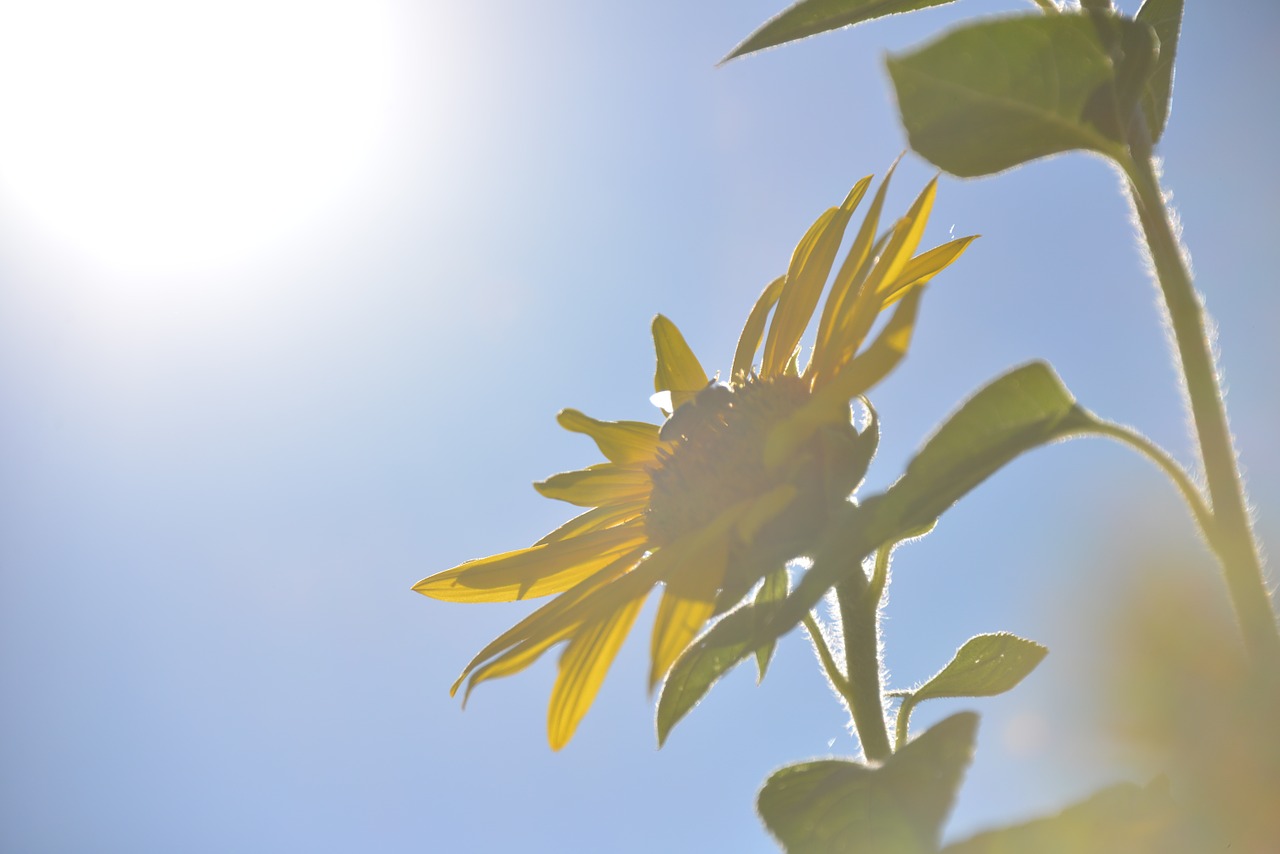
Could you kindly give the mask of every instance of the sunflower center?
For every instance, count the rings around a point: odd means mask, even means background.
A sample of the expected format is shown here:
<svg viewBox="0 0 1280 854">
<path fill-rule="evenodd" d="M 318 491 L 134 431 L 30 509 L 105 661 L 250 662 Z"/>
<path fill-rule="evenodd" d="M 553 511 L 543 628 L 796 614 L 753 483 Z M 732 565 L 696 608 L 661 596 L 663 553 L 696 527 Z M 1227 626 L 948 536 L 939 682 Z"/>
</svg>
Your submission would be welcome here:
<svg viewBox="0 0 1280 854">
<path fill-rule="evenodd" d="M 732 387 L 711 386 L 677 409 L 663 427 L 662 438 L 672 444 L 658 454 L 657 464 L 651 471 L 653 487 L 646 515 L 647 532 L 651 542 L 660 546 L 711 523 L 729 507 L 788 483 L 796 486 L 800 494 L 778 521 L 784 530 L 770 532 L 787 540 L 805 539 L 822 520 L 824 503 L 832 499 L 832 465 L 848 459 L 860 436 L 850 423 L 825 428 L 798 449 L 791 460 L 774 470 L 765 470 L 764 451 L 771 432 L 809 401 L 807 382 L 791 375 L 766 379 L 750 378 Z M 857 483 L 837 487 L 834 500 L 842 501 Z M 848 480 L 837 476 L 836 484 Z"/>
</svg>

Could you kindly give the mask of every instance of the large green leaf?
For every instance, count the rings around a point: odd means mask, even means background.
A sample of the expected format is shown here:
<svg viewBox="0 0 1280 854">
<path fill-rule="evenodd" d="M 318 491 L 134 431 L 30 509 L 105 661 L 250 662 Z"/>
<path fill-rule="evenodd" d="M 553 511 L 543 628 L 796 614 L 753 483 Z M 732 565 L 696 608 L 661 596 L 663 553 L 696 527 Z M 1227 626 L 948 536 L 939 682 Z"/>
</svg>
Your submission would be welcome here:
<svg viewBox="0 0 1280 854">
<path fill-rule="evenodd" d="M 886 507 L 881 510 L 906 531 L 931 524 L 946 508 L 1018 455 L 1041 445 L 1090 431 L 1099 422 L 1078 404 L 1052 369 L 1044 362 L 1034 362 L 1008 372 L 976 393 L 937 430 L 908 465 L 906 472 L 884 495 Z"/>
<path fill-rule="evenodd" d="M 1124 157 L 1123 127 L 1144 90 L 1145 77 L 1155 65 L 1156 38 L 1147 24 L 1101 13 L 1033 14 L 986 20 L 958 28 L 919 50 L 889 58 L 887 62 L 910 143 L 917 152 L 950 173 L 967 178 L 994 173 L 1036 158 L 1076 149 L 1095 151 L 1120 160 Z"/>
<path fill-rule="evenodd" d="M 1171 102 L 1174 74 L 1174 65 L 1183 14 L 1184 0 L 1145 0 L 1135 19 L 1152 27 L 1159 41 L 1160 49 L 1155 68 L 1148 81 L 1142 100 L 1142 106 L 1153 145 L 1160 139 L 1166 126 Z"/>
<path fill-rule="evenodd" d="M 1098 422 L 1077 404 L 1050 367 L 1039 361 L 1013 370 L 983 388 L 944 423 L 909 465 L 905 474 L 886 492 L 844 509 L 812 556 L 814 562 L 785 600 L 747 605 L 727 615 L 689 646 L 673 666 L 659 698 L 657 717 L 660 743 L 721 676 L 757 650 L 794 628 L 833 586 L 853 572 L 861 572 L 861 561 L 882 545 L 907 538 L 930 526 L 949 506 L 1021 453 L 1049 442 L 1089 431 Z"/>
<path fill-rule="evenodd" d="M 978 716 L 964 711 L 942 721 L 876 767 L 843 760 L 821 760 L 784 767 L 770 776 L 759 794 L 757 805 L 763 821 L 789 854 L 822 854 L 861 851 L 883 854 L 922 854 L 937 851 L 942 827 L 972 754 Z"/>
<path fill-rule="evenodd" d="M 994 696 L 1010 690 L 1026 677 L 1043 659 L 1048 651 L 1044 646 L 1009 633 L 997 633 L 976 636 L 967 641 L 944 668 L 914 691 L 907 692 L 899 713 L 899 730 L 905 734 L 910 713 L 918 703 L 926 699 Z"/>
<path fill-rule="evenodd" d="M 749 36 L 721 61 L 727 61 L 743 55 L 824 32 L 856 24 L 876 18 L 946 4 L 954 0 L 801 0 L 768 21 Z"/>
<path fill-rule="evenodd" d="M 1161 854 L 1209 850 L 1184 837 L 1177 831 L 1177 809 L 1162 786 L 1155 783 L 1145 788 L 1132 784 L 1119 784 L 1100 791 L 1081 803 L 1072 806 L 1057 815 L 1015 826 L 982 833 L 968 840 L 945 847 L 942 854 L 1075 854 L 1082 852 L 1114 852 L 1118 854 Z"/>
</svg>

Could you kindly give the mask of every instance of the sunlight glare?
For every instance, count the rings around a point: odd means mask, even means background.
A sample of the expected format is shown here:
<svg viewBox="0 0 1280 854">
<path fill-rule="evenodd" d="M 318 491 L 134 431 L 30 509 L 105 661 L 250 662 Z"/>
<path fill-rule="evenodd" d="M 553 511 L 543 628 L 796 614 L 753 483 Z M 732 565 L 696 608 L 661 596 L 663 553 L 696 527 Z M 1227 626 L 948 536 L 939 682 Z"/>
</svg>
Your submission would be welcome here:
<svg viewBox="0 0 1280 854">
<path fill-rule="evenodd" d="M 369 0 L 228 0 L 173 3 L 162 0 L 129 0 L 119 3 L 5 3 L 0 21 L 0 209 L 66 256 L 105 272 L 128 275 L 167 274 L 206 270 L 267 253 L 338 207 L 367 180 L 385 142 L 394 79 L 391 23 L 385 5 Z"/>
</svg>

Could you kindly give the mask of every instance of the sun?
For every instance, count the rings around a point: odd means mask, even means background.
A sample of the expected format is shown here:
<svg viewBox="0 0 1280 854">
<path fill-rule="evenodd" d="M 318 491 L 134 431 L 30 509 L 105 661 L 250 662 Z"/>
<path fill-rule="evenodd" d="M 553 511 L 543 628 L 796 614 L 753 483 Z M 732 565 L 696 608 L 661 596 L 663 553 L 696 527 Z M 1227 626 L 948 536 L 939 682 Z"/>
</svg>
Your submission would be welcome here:
<svg viewBox="0 0 1280 854">
<path fill-rule="evenodd" d="M 0 209 L 61 253 L 115 274 L 170 274 L 215 268 L 266 252 L 340 206 L 376 165 L 385 138 L 394 78 L 393 28 L 385 5 L 367 0 L 193 0 L 128 0 L 117 2 L 5 3 L 0 34 Z"/>
</svg>

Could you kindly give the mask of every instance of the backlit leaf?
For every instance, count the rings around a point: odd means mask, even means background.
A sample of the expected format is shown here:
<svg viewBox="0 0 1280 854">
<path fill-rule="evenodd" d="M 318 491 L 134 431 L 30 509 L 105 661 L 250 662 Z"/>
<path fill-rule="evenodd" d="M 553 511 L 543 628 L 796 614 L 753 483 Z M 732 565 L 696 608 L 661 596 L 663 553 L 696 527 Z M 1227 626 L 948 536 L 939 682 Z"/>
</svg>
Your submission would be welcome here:
<svg viewBox="0 0 1280 854">
<path fill-rule="evenodd" d="M 909 693 L 899 712 L 904 733 L 906 721 L 915 705 L 926 699 L 994 696 L 1012 689 L 1036 667 L 1049 651 L 1044 646 L 1008 633 L 978 635 L 967 641 L 957 652 L 953 659 L 938 673 L 917 689 Z"/>
<path fill-rule="evenodd" d="M 1155 68 L 1148 81 L 1142 100 L 1142 106 L 1153 145 L 1160 139 L 1166 126 L 1170 109 L 1174 78 L 1174 66 L 1185 0 L 1146 0 L 1138 12 L 1136 19 L 1152 27 L 1159 41 L 1159 54 Z"/>
<path fill-rule="evenodd" d="M 1141 86 L 1131 96 L 1117 92 L 1117 71 L 1113 58 L 1114 43 L 1126 46 L 1140 57 L 1127 61 L 1134 77 L 1140 77 L 1142 49 L 1146 51 L 1149 71 L 1156 43 L 1147 24 L 1108 15 L 1066 14 L 1031 14 L 987 20 L 957 28 L 921 49 L 889 58 L 887 63 L 911 146 L 924 157 L 957 176 L 970 177 L 995 173 L 1033 159 L 1078 148 L 1121 159 L 1125 149 L 1116 136 L 1117 128 L 1100 125 L 1109 103 L 1124 116 L 1128 97 L 1141 97 Z"/>
<path fill-rule="evenodd" d="M 942 827 L 973 752 L 978 716 L 964 711 L 942 721 L 876 767 L 843 760 L 821 760 L 791 765 L 772 774 L 761 791 L 756 804 L 763 821 L 789 854 L 828 854 L 832 852 L 876 852 L 880 854 L 923 854 L 937 851 Z"/>
<path fill-rule="evenodd" d="M 727 61 L 752 52 L 800 39 L 823 32 L 849 26 L 880 17 L 946 4 L 953 0 L 801 0 L 764 24 L 733 50 L 723 61 Z"/>
</svg>

